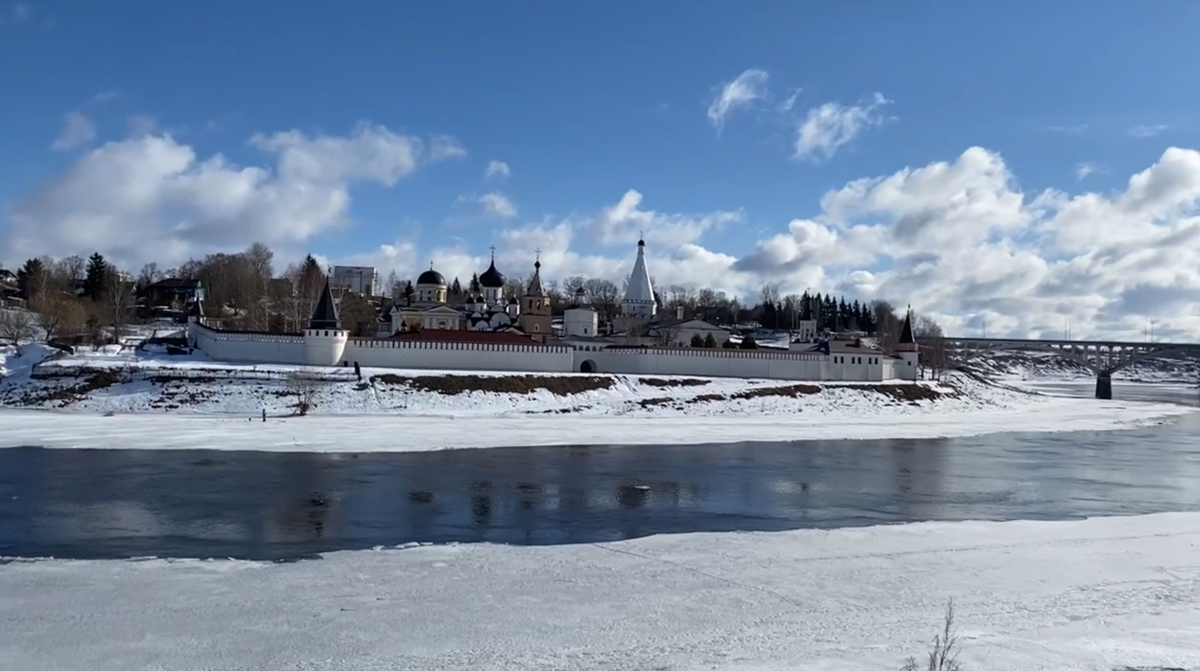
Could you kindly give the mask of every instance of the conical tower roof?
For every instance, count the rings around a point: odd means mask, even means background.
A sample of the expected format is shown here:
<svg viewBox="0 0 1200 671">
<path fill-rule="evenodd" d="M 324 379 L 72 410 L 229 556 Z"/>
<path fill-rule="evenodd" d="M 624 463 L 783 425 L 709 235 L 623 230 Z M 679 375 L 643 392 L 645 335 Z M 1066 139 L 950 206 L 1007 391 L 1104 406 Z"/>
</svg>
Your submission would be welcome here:
<svg viewBox="0 0 1200 671">
<path fill-rule="evenodd" d="M 325 283 L 310 321 L 309 330 L 340 330 L 340 321 L 336 304 L 332 294 L 329 278 L 326 277 Z"/>
<path fill-rule="evenodd" d="M 911 321 L 911 309 L 906 312 L 906 313 L 899 338 L 897 342 L 898 345 L 909 345 L 916 344 Z"/>
<path fill-rule="evenodd" d="M 639 239 L 635 264 L 630 275 L 623 303 L 630 305 L 655 305 L 656 302 L 651 280 L 647 268 L 644 255 L 645 245 L 644 240 Z"/>
</svg>

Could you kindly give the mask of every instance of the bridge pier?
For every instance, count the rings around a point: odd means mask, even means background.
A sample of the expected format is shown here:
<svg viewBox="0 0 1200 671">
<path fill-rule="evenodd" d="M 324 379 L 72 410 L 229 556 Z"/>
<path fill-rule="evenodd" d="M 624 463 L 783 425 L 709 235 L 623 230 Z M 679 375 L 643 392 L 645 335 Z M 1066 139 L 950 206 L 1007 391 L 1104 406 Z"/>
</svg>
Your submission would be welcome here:
<svg viewBox="0 0 1200 671">
<path fill-rule="evenodd" d="M 1098 373 L 1096 387 L 1095 398 L 1105 400 L 1111 400 L 1113 397 L 1111 373 L 1106 371 Z"/>
</svg>

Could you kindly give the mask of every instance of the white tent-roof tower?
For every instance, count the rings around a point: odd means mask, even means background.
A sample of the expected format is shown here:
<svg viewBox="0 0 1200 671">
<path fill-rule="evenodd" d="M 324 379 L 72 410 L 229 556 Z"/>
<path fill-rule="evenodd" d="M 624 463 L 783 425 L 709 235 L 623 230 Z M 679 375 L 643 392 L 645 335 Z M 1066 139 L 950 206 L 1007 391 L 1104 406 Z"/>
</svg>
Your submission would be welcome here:
<svg viewBox="0 0 1200 671">
<path fill-rule="evenodd" d="M 646 265 L 644 254 L 645 244 L 643 239 L 639 239 L 635 264 L 628 280 L 625 297 L 622 302 L 622 314 L 650 319 L 656 315 L 657 305 L 650 277 Z"/>
</svg>

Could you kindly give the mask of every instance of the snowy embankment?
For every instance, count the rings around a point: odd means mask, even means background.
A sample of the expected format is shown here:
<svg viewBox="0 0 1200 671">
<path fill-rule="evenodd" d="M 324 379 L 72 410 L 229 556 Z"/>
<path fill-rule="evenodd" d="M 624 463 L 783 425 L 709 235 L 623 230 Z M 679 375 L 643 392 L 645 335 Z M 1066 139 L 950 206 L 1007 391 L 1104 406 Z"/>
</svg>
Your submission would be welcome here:
<svg viewBox="0 0 1200 671">
<path fill-rule="evenodd" d="M 419 451 L 436 449 L 533 445 L 706 443 L 757 440 L 920 438 L 960 436 L 1007 431 L 1056 431 L 1123 428 L 1188 412 L 1177 406 L 1050 398 L 985 384 L 958 375 L 945 383 L 819 384 L 782 381 L 612 375 L 540 375 L 363 369 L 361 382 L 350 369 L 323 369 L 320 384 L 296 381 L 296 367 L 223 364 L 197 358 L 108 351 L 55 358 L 33 368 L 48 353 L 29 346 L 21 357 L 9 357 L 10 374 L 0 385 L 0 402 L 10 408 L 0 413 L 0 445 L 113 448 L 200 448 L 281 451 Z M 312 393 L 315 406 L 309 417 L 291 417 L 301 393 Z M 163 424 L 162 414 L 171 413 L 171 424 Z"/>
<path fill-rule="evenodd" d="M 1079 669 L 1179 669 L 1200 667 L 1200 572 L 1195 563 L 1200 513 L 1172 513 L 1068 522 L 931 523 L 822 531 L 669 535 L 612 543 L 533 547 L 473 544 L 337 553 L 316 561 L 282 564 L 235 561 L 16 561 L 0 568 L 0 668 L 64 668 L 121 671 L 137 668 L 204 668 L 210 671 L 308 669 L 363 671 L 378 669 L 736 669 L 746 671 L 898 669 L 909 655 L 921 656 L 940 626 L 944 604 L 954 599 L 963 667 L 991 671 Z"/>
</svg>

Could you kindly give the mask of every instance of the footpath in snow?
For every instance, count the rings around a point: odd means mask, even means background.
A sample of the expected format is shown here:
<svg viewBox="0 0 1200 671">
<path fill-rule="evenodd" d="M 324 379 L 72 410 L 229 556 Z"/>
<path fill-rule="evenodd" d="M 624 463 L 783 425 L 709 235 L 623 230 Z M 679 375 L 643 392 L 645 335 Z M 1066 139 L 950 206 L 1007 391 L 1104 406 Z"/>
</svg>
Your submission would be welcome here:
<svg viewBox="0 0 1200 671">
<path fill-rule="evenodd" d="M 809 670 L 898 669 L 909 655 L 921 656 L 940 625 L 944 603 L 954 598 L 963 664 L 970 670 L 1200 668 L 1200 568 L 1196 562 L 1200 513 L 1167 514 L 1070 522 L 932 523 L 826 531 L 671 535 L 614 543 L 537 547 L 461 545 L 339 553 L 290 565 L 235 561 L 17 561 L 0 567 L 0 668 L 111 671 L 144 668 L 218 671 L 319 669 L 331 671 L 421 670 L 638 669 Z"/>
<path fill-rule="evenodd" d="M 487 374 L 365 369 L 360 382 L 349 369 L 323 369 L 321 383 L 297 383 L 297 367 L 225 364 L 206 360 L 110 350 L 49 360 L 35 368 L 48 352 L 28 346 L 22 357 L 8 357 L 9 374 L 0 384 L 0 446 L 103 448 L 195 448 L 279 451 L 404 451 L 507 446 L 601 444 L 686 444 L 767 440 L 913 438 L 955 437 L 1009 431 L 1061 431 L 1114 429 L 1161 421 L 1189 411 L 1174 405 L 1053 398 L 981 383 L 964 376 L 952 376 L 946 383 L 820 384 L 782 381 L 643 376 Z M 300 394 L 310 394 L 315 407 L 308 417 L 291 416 Z"/>
</svg>

